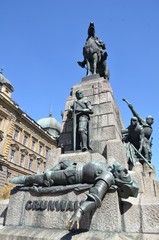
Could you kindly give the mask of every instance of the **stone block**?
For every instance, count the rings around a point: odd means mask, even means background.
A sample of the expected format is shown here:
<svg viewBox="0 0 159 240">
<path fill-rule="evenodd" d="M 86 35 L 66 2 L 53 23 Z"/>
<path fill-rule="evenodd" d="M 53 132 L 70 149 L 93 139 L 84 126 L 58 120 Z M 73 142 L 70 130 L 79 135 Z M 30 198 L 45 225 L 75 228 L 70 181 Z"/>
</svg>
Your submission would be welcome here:
<svg viewBox="0 0 159 240">
<path fill-rule="evenodd" d="M 98 136 L 99 141 L 106 140 L 116 139 L 116 134 L 115 127 L 113 126 L 108 126 L 106 127 L 98 128 L 98 132 L 99 138 Z"/>
<path fill-rule="evenodd" d="M 99 95 L 95 94 L 97 95 L 93 95 L 89 98 L 92 104 L 94 110 L 94 105 L 99 105 Z"/>
<path fill-rule="evenodd" d="M 159 199 L 150 195 L 149 197 L 143 193 L 139 193 L 137 198 L 128 198 L 128 201 L 123 200 L 121 204 L 122 214 L 122 221 L 123 231 L 128 232 L 132 232 L 145 233 L 154 234 L 159 233 Z M 132 219 L 136 219 L 133 222 Z"/>
<path fill-rule="evenodd" d="M 69 120 L 64 123 L 63 130 L 62 131 L 66 133 L 67 132 L 68 133 L 72 133 L 72 128 L 73 130 L 72 124 L 72 120 Z"/>
<path fill-rule="evenodd" d="M 111 102 L 105 102 L 107 103 L 103 103 L 99 105 L 99 114 L 108 114 L 113 112 L 113 107 Z"/>
<path fill-rule="evenodd" d="M 13 193 L 10 197 L 9 205 L 8 208 L 6 221 L 6 225 L 15 225 L 19 226 L 23 225 L 23 220 L 22 216 L 24 215 L 24 207 L 26 196 L 29 193 L 24 194 L 24 192 L 20 192 L 20 191 L 16 193 Z"/>
<path fill-rule="evenodd" d="M 109 113 L 107 114 L 101 114 L 97 115 L 99 116 L 99 125 L 98 125 L 99 127 L 110 126 L 115 126 L 118 132 L 120 132 L 119 134 L 121 135 L 121 128 L 119 131 L 119 127 L 117 123 L 117 122 L 113 113 Z"/>
<path fill-rule="evenodd" d="M 102 203 L 102 204 L 101 208 L 96 210 L 92 219 L 90 227 L 90 230 L 94 230 L 110 232 L 117 232 L 121 231 L 121 218 L 118 201 L 118 197 L 117 192 L 111 193 L 106 195 Z"/>
<path fill-rule="evenodd" d="M 110 92 L 112 92 L 112 89 L 110 83 L 106 80 L 103 79 L 103 81 L 99 81 L 99 89 L 100 89 L 99 93 Z"/>
<path fill-rule="evenodd" d="M 99 150 L 99 143 L 98 139 L 94 139 L 91 143 L 91 146 L 94 152 L 101 153 Z"/>
<path fill-rule="evenodd" d="M 64 153 L 72 151 L 72 145 L 67 145 L 67 143 L 64 147 Z"/>
<path fill-rule="evenodd" d="M 155 180 L 154 181 L 155 195 L 157 197 L 159 197 L 159 182 Z"/>
<path fill-rule="evenodd" d="M 7 217 L 6 226 L 19 226 L 32 227 L 45 228 L 62 229 L 66 229 L 66 225 L 73 213 L 76 204 L 86 199 L 86 193 L 76 194 L 73 192 L 63 195 L 45 195 L 41 196 L 37 194 L 21 191 L 12 193 L 10 200 L 8 212 Z M 121 226 L 120 213 L 118 203 L 118 198 L 117 193 L 113 191 L 109 191 L 103 200 L 101 208 L 97 209 L 96 213 L 87 213 L 82 219 L 80 228 L 84 230 L 89 230 L 87 229 L 102 231 L 117 231 L 121 230 Z M 48 206 L 50 206 L 48 201 L 52 201 L 54 204 L 54 209 L 51 210 Z M 27 210 L 25 206 L 34 206 L 33 209 Z M 35 205 L 38 206 L 35 210 Z M 38 207 L 43 208 L 38 210 Z M 61 208 L 63 207 L 65 203 L 65 207 Z M 46 209 L 44 209 L 45 205 Z"/>
<path fill-rule="evenodd" d="M 98 150 L 105 158 L 107 158 L 106 155 L 106 148 L 107 140 L 104 140 L 100 142 Z"/>
<path fill-rule="evenodd" d="M 155 197 L 151 197 L 151 195 L 150 194 L 148 198 L 147 196 L 143 194 L 141 200 L 141 212 L 142 230 L 143 233 L 159 233 L 159 198 Z"/>
<path fill-rule="evenodd" d="M 99 95 L 99 102 L 100 104 L 108 102 L 112 102 L 112 99 L 114 101 L 112 96 L 112 92 L 111 91 L 107 91 L 105 92 L 101 92 Z"/>
<path fill-rule="evenodd" d="M 76 232 L 70 232 L 66 230 L 56 229 L 49 229 L 28 227 L 30 228 L 25 227 L 11 226 L 7 226 L 9 227 L 4 227 L 0 232 L 0 239 L 7 240 L 35 240 L 33 239 L 40 240 L 71 240 L 85 240 L 83 239 L 90 240 L 151 240 L 158 240 L 158 234 L 129 233 L 121 232 L 108 232 L 94 231 L 90 231 L 80 232 L 82 231 Z"/>
<path fill-rule="evenodd" d="M 100 115 L 99 116 L 99 122 L 98 126 L 101 127 L 105 127 L 109 125 L 108 122 L 108 114 L 102 114 Z"/>
<path fill-rule="evenodd" d="M 62 135 L 61 133 L 60 140 L 60 144 L 63 144 L 64 146 L 67 145 L 72 145 L 72 134 L 70 133 L 63 133 Z"/>
<path fill-rule="evenodd" d="M 93 95 L 98 95 L 99 93 L 98 82 L 97 82 L 92 85 L 93 91 Z"/>
<path fill-rule="evenodd" d="M 57 148 L 49 152 L 46 163 L 46 171 L 53 167 L 53 166 L 57 165 L 59 161 L 58 162 L 59 157 L 61 154 L 61 148 Z"/>
<path fill-rule="evenodd" d="M 106 93 L 106 92 L 102 93 L 101 93 L 97 96 L 99 96 L 99 101 L 100 105 L 102 103 L 108 102 L 108 96 L 109 92 Z"/>
<path fill-rule="evenodd" d="M 93 109 L 94 113 L 93 113 L 92 117 L 100 115 L 99 114 L 100 109 L 98 104 L 95 105 L 93 105 Z"/>
<path fill-rule="evenodd" d="M 106 160 L 101 154 L 96 152 L 97 153 L 83 152 L 77 152 L 75 153 L 71 153 L 63 154 L 59 157 L 59 161 L 68 160 L 70 160 L 74 162 L 82 162 L 86 163 L 93 160 L 97 160 L 101 161 L 106 162 Z"/>
<path fill-rule="evenodd" d="M 143 173 L 141 170 L 139 173 L 139 169 L 142 169 L 142 165 L 140 168 L 140 165 L 142 164 L 138 163 L 138 170 L 137 172 L 137 167 L 136 166 L 132 169 L 134 170 L 129 171 L 130 174 L 133 179 L 138 183 L 139 187 L 139 193 L 144 193 L 144 184 L 143 177 Z"/>
<path fill-rule="evenodd" d="M 116 139 L 112 140 L 107 141 L 106 150 L 107 154 L 106 158 L 109 159 L 110 157 L 114 157 L 115 159 L 120 161 L 123 165 L 126 165 L 127 161 L 125 148 L 123 144 L 120 140 Z"/>
<path fill-rule="evenodd" d="M 155 192 L 154 184 L 154 180 L 150 177 L 143 176 L 144 191 L 144 195 L 147 195 L 147 197 L 152 196 L 150 197 L 155 197 L 156 193 Z"/>
<path fill-rule="evenodd" d="M 82 82 L 90 81 L 91 80 L 95 79 L 95 80 L 100 78 L 99 74 L 92 74 L 94 75 L 90 75 L 82 78 Z"/>
<path fill-rule="evenodd" d="M 122 199 L 121 203 L 120 204 L 121 213 L 122 219 L 122 230 L 125 232 L 130 232 L 128 233 L 137 232 L 137 233 L 141 232 L 141 215 L 140 200 L 140 196 L 137 197 L 139 198 L 134 198 L 130 197 L 127 199 Z"/>
<path fill-rule="evenodd" d="M 92 87 L 90 88 L 85 88 L 87 89 L 83 90 L 84 96 L 86 96 L 88 100 L 91 100 L 90 97 L 91 96 L 93 95 L 93 88 Z"/>
<path fill-rule="evenodd" d="M 97 128 L 97 127 L 99 124 L 99 119 L 98 115 L 94 115 L 96 116 L 92 116 L 91 120 L 92 124 L 92 128 Z"/>
</svg>

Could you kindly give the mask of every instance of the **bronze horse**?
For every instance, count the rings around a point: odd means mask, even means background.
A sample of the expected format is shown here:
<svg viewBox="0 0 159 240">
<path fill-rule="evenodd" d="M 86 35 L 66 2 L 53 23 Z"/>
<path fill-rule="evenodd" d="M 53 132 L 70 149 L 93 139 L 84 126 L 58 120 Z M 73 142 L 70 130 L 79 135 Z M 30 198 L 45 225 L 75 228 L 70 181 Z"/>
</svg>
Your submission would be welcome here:
<svg viewBox="0 0 159 240">
<path fill-rule="evenodd" d="M 87 66 L 87 71 L 86 76 L 90 75 L 90 73 L 94 74 L 98 74 L 97 73 L 102 77 L 109 79 L 109 70 L 108 70 L 106 65 L 107 53 L 105 50 L 106 48 L 104 43 L 100 40 L 99 40 L 97 36 L 95 36 L 95 30 L 94 23 L 91 22 L 89 27 L 88 30 L 88 36 L 86 40 L 86 42 L 83 48 L 83 54 L 84 58 L 83 62 L 78 62 L 79 65 L 84 68 L 86 64 Z"/>
</svg>

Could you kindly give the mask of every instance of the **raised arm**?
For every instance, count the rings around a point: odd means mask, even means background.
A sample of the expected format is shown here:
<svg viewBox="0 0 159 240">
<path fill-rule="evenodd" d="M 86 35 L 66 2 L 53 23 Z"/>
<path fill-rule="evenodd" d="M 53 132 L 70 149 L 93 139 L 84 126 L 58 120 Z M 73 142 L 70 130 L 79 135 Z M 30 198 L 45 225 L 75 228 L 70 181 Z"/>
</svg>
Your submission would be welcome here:
<svg viewBox="0 0 159 240">
<path fill-rule="evenodd" d="M 145 120 L 141 118 L 134 108 L 132 104 L 127 101 L 127 100 L 123 98 L 123 101 L 125 101 L 130 109 L 132 113 L 135 117 L 137 117 L 139 124 L 144 125 L 145 125 Z"/>
</svg>

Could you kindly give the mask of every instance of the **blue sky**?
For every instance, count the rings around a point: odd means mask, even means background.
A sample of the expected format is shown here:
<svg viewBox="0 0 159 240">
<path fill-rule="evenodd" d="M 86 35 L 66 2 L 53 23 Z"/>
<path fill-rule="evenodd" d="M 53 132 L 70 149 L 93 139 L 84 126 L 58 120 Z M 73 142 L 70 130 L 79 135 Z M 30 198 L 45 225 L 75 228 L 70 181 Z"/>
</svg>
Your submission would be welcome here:
<svg viewBox="0 0 159 240">
<path fill-rule="evenodd" d="M 159 66 L 159 0 L 101 0 L 97 1 L 91 0 L 84 1 L 68 0 L 0 0 L 0 7 L 1 11 L 0 18 L 1 25 L 0 30 L 1 41 L 0 42 L 0 68 L 4 68 L 3 73 L 11 82 L 15 90 L 12 97 L 29 116 L 36 120 L 49 115 L 51 105 L 53 115 L 57 120 L 61 122 L 61 117 L 60 113 L 64 110 L 66 100 L 69 95 L 71 87 L 77 84 L 85 74 L 85 70 L 79 67 L 77 61 L 82 61 L 82 49 L 87 36 L 87 31 L 90 21 L 94 21 L 96 30 L 96 35 L 105 42 L 108 54 L 107 64 L 110 70 L 110 81 L 113 91 L 115 99 L 121 111 L 125 127 L 129 125 L 132 114 L 121 98 L 125 98 L 134 105 L 135 108 L 144 119 L 149 115 L 154 116 L 155 121 L 153 127 L 153 158 L 152 162 L 156 168 L 158 179 L 159 177 L 159 109 L 158 105 L 159 97 Z"/>
</svg>

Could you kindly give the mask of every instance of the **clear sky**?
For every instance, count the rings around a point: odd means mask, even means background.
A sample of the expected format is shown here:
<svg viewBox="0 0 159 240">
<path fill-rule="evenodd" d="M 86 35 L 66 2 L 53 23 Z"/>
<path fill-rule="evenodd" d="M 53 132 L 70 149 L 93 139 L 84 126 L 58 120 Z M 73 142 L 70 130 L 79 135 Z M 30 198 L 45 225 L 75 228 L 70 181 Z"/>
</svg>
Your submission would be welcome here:
<svg viewBox="0 0 159 240">
<path fill-rule="evenodd" d="M 120 108 L 122 115 L 125 127 L 129 125 L 130 119 L 132 115 L 128 107 L 121 99 L 124 98 L 131 102 L 140 115 L 144 118 L 149 115 L 153 116 L 155 120 L 153 127 L 153 156 L 152 163 L 156 166 L 157 178 L 159 178 L 159 106 L 158 108 L 159 97 L 159 4 L 158 0 L 78 0 L 0 0 L 0 64 L 0 68 L 4 68 L 3 73 L 10 81 L 14 88 L 13 99 L 19 104 L 20 108 L 35 120 L 48 116 L 51 108 L 54 117 L 61 122 L 61 117 L 60 113 L 64 110 L 66 100 L 70 93 L 71 87 L 77 84 L 85 74 L 85 70 L 78 66 L 77 61 L 83 61 L 82 51 L 87 35 L 87 31 L 90 21 L 94 21 L 96 30 L 96 34 L 106 45 L 108 56 L 107 63 L 110 70 L 110 81 L 117 104 Z"/>
</svg>

